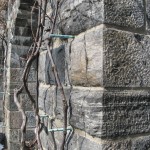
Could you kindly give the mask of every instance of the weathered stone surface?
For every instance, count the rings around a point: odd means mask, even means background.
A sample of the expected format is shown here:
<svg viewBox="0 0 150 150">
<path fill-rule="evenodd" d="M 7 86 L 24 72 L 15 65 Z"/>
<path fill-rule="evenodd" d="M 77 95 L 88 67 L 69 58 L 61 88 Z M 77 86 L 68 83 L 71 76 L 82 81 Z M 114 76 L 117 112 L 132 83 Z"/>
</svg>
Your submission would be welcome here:
<svg viewBox="0 0 150 150">
<path fill-rule="evenodd" d="M 109 137 L 124 136 L 133 134 L 144 133 L 149 132 L 150 128 L 149 123 L 149 119 L 148 117 L 150 112 L 149 111 L 150 106 L 148 100 L 150 96 L 150 95 L 149 91 L 129 91 L 131 90 L 123 91 L 102 91 L 98 89 L 93 91 L 89 88 L 89 89 L 84 88 L 86 89 L 74 88 L 76 89 L 72 90 L 71 97 L 71 101 L 72 113 L 70 123 L 74 126 L 83 130 L 84 130 L 90 134 L 99 137 Z"/>
<path fill-rule="evenodd" d="M 56 101 L 55 97 L 56 99 L 55 87 L 53 88 L 50 88 L 49 84 L 48 86 L 41 86 L 40 84 L 39 91 L 39 98 L 38 96 L 39 109 L 43 111 L 51 116 L 55 115 L 54 114 L 53 112 L 54 108 L 52 108 L 56 105 L 55 102 L 56 104 L 55 99 Z M 51 89 L 51 91 L 49 90 Z"/>
<path fill-rule="evenodd" d="M 107 87 L 149 87 L 150 85 L 150 75 L 149 77 L 150 69 L 149 70 L 150 63 L 149 59 L 150 49 L 150 40 L 149 36 L 139 35 L 140 34 L 135 34 L 128 32 L 119 31 L 110 29 L 105 29 L 104 32 L 104 40 L 103 63 L 104 61 L 103 68 L 103 85 Z"/>
<path fill-rule="evenodd" d="M 94 29 L 88 31 L 84 34 L 81 34 L 75 38 L 71 45 L 71 65 L 70 78 L 72 82 L 73 85 L 77 85 L 90 86 L 88 85 L 94 86 L 98 86 L 102 85 L 103 71 L 102 67 L 103 63 L 103 26 L 99 26 L 95 28 L 92 28 Z"/>
<path fill-rule="evenodd" d="M 69 87 L 65 89 L 66 96 L 68 102 L 70 98 L 71 113 L 70 124 L 75 127 L 85 131 L 93 136 L 105 138 L 106 137 L 112 137 L 125 136 L 135 134 L 145 133 L 150 131 L 149 120 L 150 111 L 149 110 L 150 106 L 149 101 L 150 95 L 149 91 L 145 90 L 110 90 L 106 91 L 101 88 L 96 88 L 88 87 L 90 88 L 77 87 L 73 87 L 70 94 L 70 89 Z M 56 118 L 63 119 L 62 99 L 62 95 L 58 89 L 56 98 L 56 89 L 53 87 L 48 87 L 40 86 L 39 101 L 39 109 L 53 117 L 56 115 Z"/>
<path fill-rule="evenodd" d="M 22 56 L 27 54 L 30 48 L 30 46 L 28 46 L 16 45 L 12 44 L 12 53 L 17 53 L 17 55 Z"/>
<path fill-rule="evenodd" d="M 10 71 L 10 75 L 8 72 L 7 77 L 7 79 L 9 79 L 11 83 L 20 82 L 24 81 L 22 79 L 24 69 L 22 68 L 18 68 L 14 69 L 16 68 L 11 68 Z M 36 70 L 32 68 L 29 73 L 28 80 L 28 82 L 32 82 L 36 81 Z"/>
<path fill-rule="evenodd" d="M 32 5 L 35 1 L 27 0 L 23 0 L 19 1 L 14 1 L 13 6 L 10 6 L 8 12 L 9 15 L 8 20 L 9 20 L 7 25 L 8 29 L 8 44 L 7 65 L 8 69 L 7 70 L 7 74 L 6 79 L 7 77 L 6 89 L 7 93 L 5 99 L 5 113 L 6 132 L 8 149 L 11 150 L 19 150 L 21 149 L 20 144 L 20 130 L 22 123 L 22 116 L 20 112 L 18 110 L 14 102 L 13 94 L 14 92 L 14 88 L 18 88 L 21 86 L 22 82 L 21 77 L 22 77 L 23 69 L 24 67 L 30 52 L 29 51 L 30 47 L 32 43 L 32 38 L 31 36 L 35 29 L 36 29 L 37 19 L 37 14 L 36 16 L 34 11 L 33 14 L 33 22 L 32 22 L 34 26 L 33 32 L 31 32 L 31 20 L 30 18 Z M 35 136 L 34 137 L 33 130 L 32 130 L 35 126 L 35 117 L 32 109 L 32 105 L 27 95 L 26 95 L 24 90 L 23 89 L 23 94 L 19 95 L 19 101 L 26 114 L 28 118 L 27 127 L 27 132 L 26 137 L 25 135 L 26 140 L 33 140 Z M 35 99 L 37 97 L 35 96 L 37 91 L 35 82 L 36 80 L 36 72 L 35 67 L 35 63 L 34 61 L 31 67 L 31 73 L 29 73 L 29 78 L 28 87 L 31 92 L 31 95 L 32 93 Z"/>
<path fill-rule="evenodd" d="M 138 138 L 133 140 L 132 144 L 132 148 L 130 149 L 135 150 L 149 150 L 150 148 L 150 136 L 149 135 L 147 136 L 142 136 Z"/>
<path fill-rule="evenodd" d="M 10 42 L 15 45 L 26 46 L 31 46 L 32 42 L 33 42 L 31 37 L 26 37 L 28 36 L 24 37 L 20 36 L 15 36 Z"/>
<path fill-rule="evenodd" d="M 16 18 L 16 20 L 15 25 L 21 27 L 30 27 L 31 25 L 31 19 L 27 18 L 27 19 Z M 32 19 L 32 24 L 34 24 L 34 26 L 37 26 L 37 22 L 38 23 L 36 19 Z"/>
<path fill-rule="evenodd" d="M 91 134 L 94 134 L 101 135 L 101 129 L 103 124 L 102 122 L 103 118 L 102 103 L 102 96 L 103 92 L 101 88 L 88 88 L 74 87 L 71 92 L 71 96 L 70 100 L 71 106 L 71 117 L 70 122 L 74 127 L 82 129 Z"/>
<path fill-rule="evenodd" d="M 28 129 L 26 132 L 25 139 L 28 141 L 36 139 L 35 138 L 35 134 L 33 129 Z"/>
<path fill-rule="evenodd" d="M 91 137 L 85 133 L 85 136 L 84 133 L 81 135 L 77 133 L 79 132 L 75 132 L 75 133 L 69 142 L 68 146 L 68 150 L 73 150 L 71 149 L 80 150 L 78 149 L 83 150 L 110 150 L 108 149 L 113 150 L 131 150 L 131 140 L 126 139 L 119 141 L 112 141 L 106 140 L 104 141 L 100 139 L 96 139 Z"/>
<path fill-rule="evenodd" d="M 11 150 L 20 150 L 21 146 L 21 144 L 19 143 L 12 142 L 8 143 L 8 149 Z"/>
<path fill-rule="evenodd" d="M 8 115 L 8 119 L 7 117 L 8 121 L 8 124 L 10 129 L 20 129 L 22 124 L 22 117 L 21 113 L 17 111 L 15 112 L 16 111 L 12 112 L 7 111 Z"/>
<path fill-rule="evenodd" d="M 99 26 L 88 31 L 84 34 L 81 34 L 75 38 L 71 45 L 71 68 L 70 75 L 71 81 L 73 85 L 92 86 L 116 87 L 150 87 L 149 65 L 150 66 L 149 56 L 150 50 L 150 40 L 149 36 L 145 36 L 140 34 L 134 34 L 130 32 L 126 32 L 118 30 L 114 30 L 109 28 L 103 28 L 103 26 Z"/>
<path fill-rule="evenodd" d="M 150 128 L 149 123 L 149 112 L 150 114 L 149 107 L 150 109 L 149 100 L 150 95 L 149 91 L 138 91 L 130 90 L 124 91 L 126 90 L 122 91 L 112 91 L 104 92 L 103 99 L 104 103 L 103 116 L 103 124 L 102 131 L 104 134 L 104 136 L 115 136 L 113 137 L 119 136 L 123 136 L 135 134 L 144 133 L 149 132 Z"/>
<path fill-rule="evenodd" d="M 107 0 L 92 1 L 84 0 L 79 1 L 77 0 L 73 0 L 75 1 L 70 0 L 66 0 L 63 4 L 61 10 L 61 19 L 62 17 L 61 27 L 62 31 L 67 34 L 78 34 L 90 28 L 103 23 L 111 24 L 119 26 L 134 28 L 144 28 L 144 19 L 145 21 L 144 14 L 144 5 L 142 0 L 135 0 L 131 1 L 127 0 L 111 0 L 113 1 Z"/>
<path fill-rule="evenodd" d="M 35 113 L 32 111 L 26 111 L 26 115 L 28 119 L 27 123 L 27 127 L 35 127 L 35 122 L 36 124 L 35 117 Z"/>
<path fill-rule="evenodd" d="M 28 88 L 30 92 L 32 95 L 36 95 L 37 93 L 37 84 L 34 82 L 29 82 L 28 84 Z"/>
<path fill-rule="evenodd" d="M 63 115 L 63 105 L 62 100 L 63 100 L 61 91 L 54 86 L 51 87 L 49 86 L 40 85 L 39 90 L 39 100 L 38 98 L 39 105 L 39 109 L 46 113 L 47 114 L 52 117 L 56 117 L 55 116 L 60 119 L 62 119 Z M 70 88 L 68 87 L 64 87 L 64 89 L 67 101 L 69 100 L 70 94 Z"/>
<path fill-rule="evenodd" d="M 32 111 L 33 109 L 33 107 L 31 101 L 28 96 L 27 94 L 20 94 L 18 99 L 23 109 L 27 111 Z M 6 98 L 5 101 L 5 108 L 6 108 L 10 111 L 18 111 L 18 109 L 14 101 L 14 96 L 12 93 L 11 95 L 7 94 L 5 98 Z M 36 96 L 34 95 L 32 95 L 35 100 L 36 98 Z"/>
<path fill-rule="evenodd" d="M 27 19 L 31 18 L 31 11 L 23 10 L 19 9 L 17 16 L 17 18 L 23 19 Z M 37 18 L 37 13 L 33 12 L 32 13 L 32 17 L 33 19 L 37 19 L 38 17 Z"/>
<path fill-rule="evenodd" d="M 50 63 L 50 59 L 49 59 L 47 51 L 45 51 L 41 53 L 39 57 L 38 72 L 38 77 L 39 81 L 44 83 L 49 84 L 49 83 L 53 84 L 55 83 L 53 73 L 51 69 L 50 70 L 51 66 Z"/>
<path fill-rule="evenodd" d="M 150 1 L 148 0 L 146 0 L 146 29 L 149 33 L 150 31 Z"/>
<path fill-rule="evenodd" d="M 51 65 L 50 59 L 48 55 L 48 53 L 49 52 L 45 51 L 44 52 L 43 51 L 39 57 L 39 65 L 38 63 L 39 68 L 38 71 L 39 81 L 47 84 L 53 84 L 51 85 L 55 84 L 55 79 L 52 66 Z M 58 74 L 60 78 L 60 81 L 63 83 L 65 79 L 65 53 L 64 46 L 62 45 L 59 47 L 54 49 L 53 52 L 53 56 L 54 62 L 57 68 Z"/>
<path fill-rule="evenodd" d="M 82 32 L 85 31 L 85 30 L 102 23 L 104 18 L 103 13 L 104 9 L 103 8 L 103 2 L 102 0 L 98 1 L 93 1 L 93 3 L 90 2 L 86 0 L 76 1 L 78 0 L 72 1 L 74 0 L 68 0 L 64 2 L 61 9 L 61 16 L 62 20 L 61 24 L 61 28 L 65 34 L 77 34 Z"/>
<path fill-rule="evenodd" d="M 109 140 L 104 142 L 102 145 L 102 150 L 106 150 L 110 149 L 117 150 L 132 150 L 132 140 L 130 139 L 123 139 L 119 141 L 109 141 Z"/>
<path fill-rule="evenodd" d="M 56 139 L 54 139 L 54 134 L 49 132 L 48 134 L 47 130 L 47 126 L 45 126 L 40 134 L 41 139 L 45 139 L 43 140 L 41 140 L 43 148 L 46 150 L 49 149 L 54 150 L 58 148 L 56 143 Z"/>
<path fill-rule="evenodd" d="M 104 0 L 104 23 L 112 24 L 125 27 L 129 27 L 134 28 L 136 29 L 144 27 L 144 19 L 145 21 L 144 14 L 144 4 L 143 0 L 109 0 Z"/>
<path fill-rule="evenodd" d="M 9 134 L 8 137 L 9 135 L 9 140 L 13 142 L 20 142 L 20 130 L 11 129 L 10 131 L 9 129 Z"/>
<path fill-rule="evenodd" d="M 31 27 L 21 27 L 17 26 L 19 27 L 15 27 L 15 33 L 14 34 L 18 36 L 31 36 L 32 34 L 32 32 Z M 35 30 L 34 28 L 33 30 Z"/>
</svg>

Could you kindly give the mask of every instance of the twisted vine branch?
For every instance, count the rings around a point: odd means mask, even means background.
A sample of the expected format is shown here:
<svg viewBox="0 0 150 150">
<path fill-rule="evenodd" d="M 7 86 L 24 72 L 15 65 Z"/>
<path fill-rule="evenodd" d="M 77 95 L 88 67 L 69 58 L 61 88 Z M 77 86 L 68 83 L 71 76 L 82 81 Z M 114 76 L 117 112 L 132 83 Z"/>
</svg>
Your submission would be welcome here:
<svg viewBox="0 0 150 150">
<path fill-rule="evenodd" d="M 36 99 L 35 101 L 29 90 L 27 84 L 29 74 L 33 61 L 38 58 L 40 48 L 42 44 L 42 40 L 44 27 L 45 23 L 45 17 L 49 18 L 52 24 L 52 26 L 48 34 L 53 34 L 55 28 L 58 15 L 59 8 L 62 1 L 61 0 L 57 0 L 56 3 L 56 7 L 54 13 L 54 17 L 49 17 L 46 13 L 47 4 L 47 0 L 40 0 L 39 7 L 38 23 L 38 27 L 36 32 L 36 36 L 32 38 L 34 38 L 34 42 L 32 50 L 30 56 L 29 56 L 24 69 L 22 78 L 23 82 L 23 85 L 19 88 L 21 89 L 15 89 L 14 92 L 14 100 L 17 106 L 19 111 L 21 112 L 23 119 L 23 120 L 21 128 L 21 150 L 23 150 L 26 148 L 24 147 L 29 147 L 33 146 L 37 142 L 39 150 L 43 150 L 43 149 L 39 135 L 41 130 L 41 125 L 38 106 Z M 21 106 L 21 105 L 19 102 L 18 97 L 22 92 L 24 88 L 29 98 L 32 103 L 36 118 L 36 138 L 34 142 L 28 146 L 27 145 L 25 140 L 26 126 L 27 122 L 27 118 L 25 112 Z M 44 41 L 46 42 L 49 58 L 51 63 L 54 76 L 56 81 L 56 85 L 61 91 L 63 106 L 63 114 L 64 118 L 63 127 L 64 127 L 63 138 L 61 145 L 61 150 L 64 150 L 65 146 L 66 139 L 67 133 L 67 114 L 68 106 L 65 94 L 64 89 L 61 83 L 60 79 L 52 54 L 52 50 L 50 47 L 51 44 L 53 40 L 48 38 Z M 32 9 L 32 13 L 33 11 L 35 6 L 35 2 L 34 5 Z M 33 37 L 34 35 L 32 31 Z M 31 19 L 32 21 L 32 16 Z M 31 27 L 32 29 L 32 24 Z"/>
</svg>

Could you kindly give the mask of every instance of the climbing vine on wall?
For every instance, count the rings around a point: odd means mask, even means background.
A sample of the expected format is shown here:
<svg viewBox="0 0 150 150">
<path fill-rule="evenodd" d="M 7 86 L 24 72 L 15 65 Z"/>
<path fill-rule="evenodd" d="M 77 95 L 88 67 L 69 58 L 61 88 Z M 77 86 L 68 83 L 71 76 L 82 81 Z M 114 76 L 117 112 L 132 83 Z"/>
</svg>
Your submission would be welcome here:
<svg viewBox="0 0 150 150">
<path fill-rule="evenodd" d="M 34 99 L 30 92 L 28 88 L 28 79 L 30 70 L 32 65 L 34 61 L 38 59 L 39 52 L 43 41 L 45 41 L 48 52 L 48 54 L 51 64 L 54 76 L 56 81 L 56 85 L 61 91 L 61 93 L 63 105 L 64 126 L 63 125 L 64 130 L 63 134 L 63 138 L 61 146 L 61 150 L 64 150 L 66 139 L 67 133 L 66 128 L 67 130 L 67 108 L 68 110 L 67 102 L 63 87 L 60 81 L 60 78 L 58 74 L 57 70 L 52 54 L 52 47 L 53 39 L 48 36 L 43 38 L 44 29 L 45 23 L 45 18 L 49 18 L 50 25 L 49 29 L 45 32 L 47 32 L 46 36 L 54 33 L 57 26 L 58 13 L 61 5 L 63 1 L 59 0 L 50 0 L 49 3 L 53 6 L 53 10 L 51 14 L 47 16 L 46 12 L 48 0 L 37 0 L 39 1 L 35 1 L 34 6 L 33 4 L 31 15 L 34 10 L 38 8 L 38 24 L 37 28 L 36 33 L 32 32 L 33 34 L 33 43 L 29 51 L 31 52 L 28 55 L 26 65 L 25 65 L 23 73 L 22 78 L 23 83 L 19 89 L 15 89 L 14 92 L 14 101 L 22 115 L 23 120 L 21 128 L 21 149 L 23 150 L 29 148 L 35 147 L 35 145 L 37 145 L 39 150 L 43 150 L 43 148 L 41 142 L 40 136 L 39 136 L 43 126 L 41 120 L 40 120 L 38 104 L 38 99 Z M 19 101 L 19 96 L 23 91 L 24 89 L 28 95 L 30 100 L 32 103 L 34 109 L 36 121 L 36 125 L 35 129 L 36 137 L 34 141 L 25 141 L 26 129 L 27 123 L 27 119 L 28 119 L 25 113 L 25 111 L 22 107 Z M 37 82 L 37 96 L 38 94 L 38 80 Z M 31 16 L 31 23 L 32 21 L 32 14 Z"/>
</svg>

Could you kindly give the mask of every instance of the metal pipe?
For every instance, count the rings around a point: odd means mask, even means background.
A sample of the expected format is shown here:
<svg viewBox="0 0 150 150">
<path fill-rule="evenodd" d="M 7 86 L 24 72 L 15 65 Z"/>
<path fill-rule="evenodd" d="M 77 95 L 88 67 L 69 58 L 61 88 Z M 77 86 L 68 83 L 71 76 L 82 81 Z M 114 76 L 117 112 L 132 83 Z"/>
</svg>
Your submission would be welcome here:
<svg viewBox="0 0 150 150">
<path fill-rule="evenodd" d="M 49 116 L 45 114 L 46 115 L 40 115 L 41 118 L 49 117 Z"/>
<path fill-rule="evenodd" d="M 66 39 L 71 38 L 75 38 L 75 36 L 71 35 L 64 35 L 54 34 L 50 34 L 49 37 L 52 38 L 59 38 Z"/>
<path fill-rule="evenodd" d="M 48 129 L 48 132 L 54 132 L 61 131 L 65 131 L 65 129 L 63 128 L 57 128 L 53 129 Z M 73 130 L 72 127 L 69 126 L 69 128 L 68 126 L 66 130 L 68 130 L 72 131 Z"/>
</svg>

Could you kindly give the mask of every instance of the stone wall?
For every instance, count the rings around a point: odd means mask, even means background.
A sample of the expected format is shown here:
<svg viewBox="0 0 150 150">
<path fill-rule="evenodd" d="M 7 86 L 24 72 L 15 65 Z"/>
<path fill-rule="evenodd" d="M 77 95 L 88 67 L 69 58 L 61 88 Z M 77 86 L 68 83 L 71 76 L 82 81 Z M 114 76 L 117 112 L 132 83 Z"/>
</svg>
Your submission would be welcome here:
<svg viewBox="0 0 150 150">
<path fill-rule="evenodd" d="M 1 43 L 0 49 L 0 121 L 2 124 L 3 120 L 3 91 L 4 87 L 3 89 L 3 84 L 4 78 L 3 80 L 4 68 L 4 48 Z M 2 44 L 2 41 L 0 41 L 1 42 Z"/>
<path fill-rule="evenodd" d="M 53 55 L 61 81 L 64 87 L 69 107 L 68 114 L 68 126 L 72 126 L 74 130 L 73 134 L 67 141 L 66 146 L 68 150 L 129 150 L 146 150 L 150 148 L 150 126 L 149 122 L 150 108 L 149 102 L 150 96 L 150 63 L 149 59 L 150 49 L 150 40 L 149 36 L 150 22 L 150 5 L 149 1 L 137 0 L 99 0 L 95 1 L 81 0 L 66 0 L 61 7 L 59 29 L 58 34 L 68 34 L 75 35 L 75 39 L 63 40 L 56 39 L 54 44 Z M 41 119 L 45 125 L 41 135 L 42 142 L 44 149 L 59 149 L 63 133 L 59 132 L 52 133 L 48 132 L 48 128 L 54 128 L 63 127 L 63 117 L 62 98 L 59 90 L 56 86 L 47 50 L 42 46 L 39 58 L 39 70 L 38 74 L 39 78 L 39 106 L 41 115 L 48 115 L 48 118 Z"/>
<path fill-rule="evenodd" d="M 28 54 L 32 42 L 31 21 L 31 9 L 34 2 L 35 1 L 25 0 L 27 1 L 21 0 L 18 0 L 10 2 L 8 8 L 8 20 L 7 24 L 8 34 L 8 43 L 7 62 L 5 68 L 7 72 L 6 76 L 7 80 L 6 82 L 5 105 L 5 130 L 7 141 L 7 149 L 10 150 L 20 150 L 20 145 L 21 131 L 20 131 L 22 123 L 22 119 L 21 112 L 19 112 L 17 107 L 15 103 L 14 102 L 14 89 L 17 88 L 21 88 L 19 87 L 23 84 L 22 81 L 22 75 L 24 66 L 25 66 L 27 54 Z M 32 105 L 25 91 L 23 91 L 19 97 L 19 101 L 20 101 L 22 107 L 26 112 L 27 118 L 28 116 L 27 129 L 26 140 L 32 140 L 35 138 L 34 135 L 35 119 L 33 110 Z M 37 93 L 36 92 L 36 79 L 37 69 L 36 65 L 33 65 L 30 72 L 28 82 L 28 86 L 33 96 L 36 97 Z M 33 21 L 37 22 L 37 17 L 36 12 L 33 12 L 34 18 L 33 16 Z M 34 25 L 36 28 L 36 23 Z"/>
<path fill-rule="evenodd" d="M 150 52 L 150 39 L 149 35 L 150 29 L 150 2 L 146 0 L 66 0 L 62 3 L 59 16 L 60 20 L 55 31 L 58 34 L 68 34 L 75 35 L 75 38 L 66 40 L 54 39 L 53 51 L 52 53 L 65 93 L 69 107 L 68 112 L 68 126 L 73 127 L 73 132 L 68 132 L 66 144 L 66 149 L 71 150 L 146 150 L 150 149 L 150 122 L 149 124 L 150 108 L 149 102 L 150 96 L 150 62 L 149 58 Z M 8 45 L 7 62 L 4 70 L 6 70 L 5 93 L 5 127 L 8 150 L 20 150 L 20 128 L 22 121 L 21 115 L 14 102 L 13 95 L 14 88 L 22 85 L 21 77 L 26 60 L 25 59 L 32 42 L 31 33 L 31 7 L 34 1 L 26 0 L 14 0 L 9 2 L 7 29 L 8 27 Z M 38 103 L 40 111 L 40 115 L 46 115 L 40 118 L 44 126 L 40 134 L 42 145 L 45 150 L 59 150 L 62 139 L 63 132 L 48 132 L 48 129 L 63 128 L 63 108 L 61 92 L 56 84 L 51 63 L 48 56 L 48 52 L 43 41 L 39 56 L 38 65 L 38 74 L 36 65 L 32 66 L 28 85 L 34 97 L 37 96 L 35 83 L 38 75 L 39 84 Z M 30 101 L 25 93 L 22 93 L 19 98 L 23 108 L 24 108 L 29 119 L 27 126 L 27 132 L 26 139 L 34 139 L 34 133 L 33 128 L 35 125 L 35 120 Z M 48 3 L 47 14 L 50 15 L 54 7 Z M 34 12 L 33 24 L 36 25 L 37 19 L 37 12 Z M 46 24 L 45 29 L 49 28 L 50 23 L 46 17 Z M 0 115 L 2 109 L 1 98 L 0 94 Z M 0 77 L 0 84 L 4 81 Z M 0 61 L 2 54 L 0 50 Z"/>
</svg>

